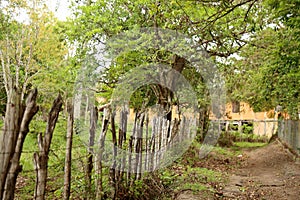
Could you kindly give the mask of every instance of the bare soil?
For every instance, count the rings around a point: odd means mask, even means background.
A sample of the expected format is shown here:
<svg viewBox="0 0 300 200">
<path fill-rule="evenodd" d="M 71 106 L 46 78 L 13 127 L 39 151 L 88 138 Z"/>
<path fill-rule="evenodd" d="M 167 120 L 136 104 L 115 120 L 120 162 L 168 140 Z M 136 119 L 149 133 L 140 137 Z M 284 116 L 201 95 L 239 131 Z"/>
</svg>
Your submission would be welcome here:
<svg viewBox="0 0 300 200">
<path fill-rule="evenodd" d="M 244 200 L 253 199 L 262 199 L 271 200 L 275 199 L 280 200 L 296 200 L 300 199 L 300 161 L 295 160 L 295 156 L 288 151 L 278 140 L 277 140 L 261 148 L 249 149 L 244 149 L 242 154 L 237 158 L 233 158 L 229 160 L 216 159 L 212 157 L 198 165 L 208 165 L 202 167 L 208 167 L 214 169 L 218 169 L 228 174 L 228 181 L 227 183 L 216 186 L 216 194 L 209 196 L 196 195 L 189 192 L 185 192 L 177 196 L 176 200 L 208 199 L 239 199 Z M 222 161 L 217 164 L 216 160 Z"/>
<path fill-rule="evenodd" d="M 245 159 L 241 167 L 235 170 L 230 173 L 229 182 L 222 191 L 221 195 L 225 199 L 280 199 L 280 200 L 284 199 L 293 200 L 300 199 L 300 164 L 295 160 L 293 156 L 278 140 L 264 147 L 249 151 L 244 152 Z"/>
</svg>

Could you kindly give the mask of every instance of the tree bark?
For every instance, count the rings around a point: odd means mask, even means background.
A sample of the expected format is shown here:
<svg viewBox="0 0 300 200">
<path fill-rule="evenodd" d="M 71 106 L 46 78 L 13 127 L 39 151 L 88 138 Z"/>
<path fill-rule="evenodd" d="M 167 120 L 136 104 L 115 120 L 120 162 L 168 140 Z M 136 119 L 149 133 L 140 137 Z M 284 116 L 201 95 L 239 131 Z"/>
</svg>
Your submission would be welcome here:
<svg viewBox="0 0 300 200">
<path fill-rule="evenodd" d="M 69 200 L 70 196 L 71 180 L 71 169 L 72 151 L 72 146 L 73 134 L 74 112 L 74 108 L 72 103 L 68 103 L 67 108 L 68 115 L 67 128 L 67 132 L 66 151 L 65 165 L 64 186 L 64 200 Z"/>
<path fill-rule="evenodd" d="M 199 112 L 199 119 L 198 130 L 197 135 L 198 133 L 197 140 L 197 141 L 202 142 L 203 142 L 208 130 L 209 126 L 209 111 L 208 107 L 202 107 Z"/>
<path fill-rule="evenodd" d="M 53 103 L 52 107 L 49 114 L 48 119 L 46 130 L 46 131 L 43 137 L 41 132 L 40 134 L 39 132 L 38 138 L 39 152 L 35 152 L 34 155 L 34 161 L 36 173 L 36 185 L 34 195 L 34 199 L 39 200 L 44 200 L 45 198 L 46 186 L 47 178 L 47 174 L 48 158 L 53 134 L 56 124 L 63 102 L 61 95 L 59 94 L 58 96 Z"/>
</svg>

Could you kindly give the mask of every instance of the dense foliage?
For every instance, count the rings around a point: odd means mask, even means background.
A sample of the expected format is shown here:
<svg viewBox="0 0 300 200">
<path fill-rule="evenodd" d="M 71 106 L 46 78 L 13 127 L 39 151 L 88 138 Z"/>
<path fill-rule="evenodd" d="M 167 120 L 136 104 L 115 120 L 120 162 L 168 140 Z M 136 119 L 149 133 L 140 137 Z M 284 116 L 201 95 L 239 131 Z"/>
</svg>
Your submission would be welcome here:
<svg viewBox="0 0 300 200">
<path fill-rule="evenodd" d="M 228 83 L 232 85 L 230 87 L 233 95 L 236 100 L 246 100 L 253 106 L 256 111 L 273 109 L 279 106 L 284 110 L 277 110 L 288 112 L 291 118 L 298 119 L 299 107 L 299 94 L 300 69 L 299 58 L 300 52 L 299 33 L 300 17 L 299 15 L 300 1 L 279 1 L 273 0 L 264 2 L 269 15 L 266 17 L 267 23 L 261 29 L 254 34 L 249 36 L 250 40 L 246 47 L 240 53 L 241 58 L 232 62 L 234 67 L 228 68 L 236 71 L 231 74 L 237 78 L 229 78 Z"/>
</svg>

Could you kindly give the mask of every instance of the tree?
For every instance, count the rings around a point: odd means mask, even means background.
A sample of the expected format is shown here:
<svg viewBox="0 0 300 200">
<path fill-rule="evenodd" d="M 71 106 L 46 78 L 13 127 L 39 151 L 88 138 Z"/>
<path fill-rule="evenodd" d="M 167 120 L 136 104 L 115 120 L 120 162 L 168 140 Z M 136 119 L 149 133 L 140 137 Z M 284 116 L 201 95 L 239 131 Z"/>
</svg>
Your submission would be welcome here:
<svg viewBox="0 0 300 200">
<path fill-rule="evenodd" d="M 124 31 L 144 27 L 162 28 L 175 30 L 187 35 L 191 38 L 204 50 L 215 59 L 215 57 L 227 57 L 240 50 L 247 42 L 244 38 L 245 34 L 253 33 L 258 25 L 259 26 L 262 20 L 262 15 L 258 15 L 262 11 L 260 2 L 255 0 L 231 1 L 188 1 L 180 2 L 175 0 L 169 1 L 153 1 L 149 0 L 127 1 L 111 1 L 99 0 L 94 2 L 89 1 L 89 5 L 74 5 L 79 10 L 75 14 L 76 18 L 73 22 L 73 29 L 70 33 L 70 38 L 74 39 L 79 47 L 78 49 L 85 49 L 81 54 L 86 52 L 86 48 L 81 48 L 88 43 L 87 47 L 105 43 L 111 37 Z M 103 83 L 101 91 L 111 91 L 119 76 L 136 66 L 141 62 L 153 63 L 156 62 L 163 62 L 170 65 L 180 73 L 189 70 L 189 63 L 180 57 L 158 49 L 152 49 L 145 52 L 130 52 L 116 59 L 112 65 L 104 71 L 101 81 Z M 172 104 L 171 92 L 163 88 L 152 86 L 151 89 L 157 98 L 158 103 L 163 103 L 162 99 L 169 99 L 165 108 Z M 202 104 L 203 113 L 208 118 L 207 104 Z M 192 73 L 185 73 L 193 77 Z M 194 87 L 199 87 L 196 83 Z"/>
<path fill-rule="evenodd" d="M 192 37 L 194 36 L 196 41 L 211 55 L 228 56 L 242 47 L 245 43 L 242 38 L 244 34 L 253 31 L 252 25 L 249 25 L 249 21 L 253 23 L 260 20 L 252 15 L 260 8 L 258 2 L 254 0 L 238 1 L 214 1 L 210 2 L 204 1 L 187 1 L 183 2 L 173 1 L 152 1 L 148 0 L 132 1 L 110 1 L 98 0 L 86 6 L 78 6 L 75 20 L 72 35 L 78 41 L 88 41 L 101 42 L 106 37 L 110 37 L 123 31 L 129 30 L 137 27 L 158 27 L 168 29 L 177 30 Z"/>
<path fill-rule="evenodd" d="M 266 110 L 273 109 L 278 105 L 282 106 L 285 111 L 289 114 L 291 118 L 298 118 L 299 94 L 300 67 L 299 60 L 300 60 L 299 53 L 300 46 L 299 39 L 300 24 L 299 21 L 300 18 L 298 10 L 300 7 L 300 1 L 282 1 L 272 0 L 266 2 L 265 7 L 268 12 L 269 20 L 261 31 L 251 37 L 251 41 L 243 51 L 241 55 L 242 59 L 234 63 L 242 67 L 245 81 L 244 89 L 236 92 L 253 106 L 257 110 Z"/>
</svg>

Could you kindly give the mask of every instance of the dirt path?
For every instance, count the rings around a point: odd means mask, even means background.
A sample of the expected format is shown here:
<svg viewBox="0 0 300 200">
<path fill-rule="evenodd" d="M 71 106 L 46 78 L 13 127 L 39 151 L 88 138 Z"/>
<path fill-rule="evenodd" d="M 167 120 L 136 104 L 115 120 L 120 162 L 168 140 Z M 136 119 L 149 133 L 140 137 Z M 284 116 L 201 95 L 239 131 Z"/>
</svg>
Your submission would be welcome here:
<svg viewBox="0 0 300 200">
<path fill-rule="evenodd" d="M 190 191 L 182 192 L 175 200 L 205 200 L 209 199 L 236 200 L 253 200 L 257 199 L 262 200 L 300 200 L 300 161 L 295 161 L 293 155 L 287 151 L 279 141 L 276 141 L 263 147 L 255 148 L 242 149 L 242 156 L 227 158 L 213 152 L 205 159 L 200 161 L 197 165 L 197 167 L 202 167 L 223 172 L 229 175 L 229 179 L 227 183 L 218 185 L 215 188 L 215 192 L 208 196 L 202 193 L 194 194 Z"/>
<path fill-rule="evenodd" d="M 235 169 L 230 172 L 229 183 L 224 187 L 219 195 L 218 199 L 276 199 L 280 200 L 284 199 L 293 200 L 300 199 L 300 163 L 295 162 L 292 155 L 281 145 L 279 141 L 276 141 L 268 145 L 251 151 L 247 151 L 243 153 L 244 161 L 241 167 Z"/>
</svg>

